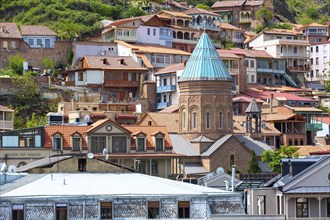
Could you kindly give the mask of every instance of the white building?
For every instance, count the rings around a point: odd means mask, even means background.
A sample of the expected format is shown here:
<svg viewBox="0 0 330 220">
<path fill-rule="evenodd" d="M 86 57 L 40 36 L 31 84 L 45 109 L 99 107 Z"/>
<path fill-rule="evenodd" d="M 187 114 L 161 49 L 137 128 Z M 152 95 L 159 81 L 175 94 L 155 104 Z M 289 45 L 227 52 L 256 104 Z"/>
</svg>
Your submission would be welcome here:
<svg viewBox="0 0 330 220">
<path fill-rule="evenodd" d="M 88 173 L 53 173 L 55 174 L 39 175 L 33 174 L 10 183 L 1 186 L 0 212 L 3 219 L 13 219 L 17 216 L 21 216 L 25 219 L 47 219 L 127 219 L 131 218 L 142 219 L 152 218 L 169 219 L 185 218 L 186 219 L 209 219 L 213 216 L 230 215 L 239 215 L 244 216 L 244 208 L 241 193 L 230 192 L 157 177 L 140 174 L 130 173 L 106 173 L 102 174 Z"/>
<path fill-rule="evenodd" d="M 330 79 L 330 41 L 324 41 L 326 42 L 322 42 L 311 44 L 310 49 L 310 64 L 311 66 L 310 73 L 306 74 L 306 79 L 309 81 L 317 81 Z"/>
<path fill-rule="evenodd" d="M 293 79 L 296 83 L 300 86 L 304 85 L 305 78 L 304 80 L 305 75 L 309 72 L 310 67 L 308 61 L 309 57 L 307 53 L 309 45 L 310 45 L 308 40 L 304 40 L 302 33 L 290 30 L 278 29 L 272 30 L 265 30 L 261 32 L 257 35 L 248 41 L 248 46 L 256 50 L 264 50 L 269 53 L 272 57 L 280 59 L 285 60 L 286 64 L 286 71 Z"/>
</svg>

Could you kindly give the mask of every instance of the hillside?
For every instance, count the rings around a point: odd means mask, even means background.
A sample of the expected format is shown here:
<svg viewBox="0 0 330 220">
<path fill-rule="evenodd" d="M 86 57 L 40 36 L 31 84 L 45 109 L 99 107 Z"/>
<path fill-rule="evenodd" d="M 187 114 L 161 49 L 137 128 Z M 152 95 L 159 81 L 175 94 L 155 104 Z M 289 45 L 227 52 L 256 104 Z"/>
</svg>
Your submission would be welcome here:
<svg viewBox="0 0 330 220">
<path fill-rule="evenodd" d="M 127 5 L 126 1 L 102 0 L 0 0 L 0 21 L 12 21 L 21 24 L 33 24 L 31 25 L 39 24 L 46 25 L 59 34 L 59 36 L 67 39 L 71 39 L 78 36 L 81 37 L 92 34 L 96 34 L 99 29 L 100 25 L 99 21 L 103 19 L 109 19 L 111 20 L 143 14 L 140 10 L 133 8 L 126 10 L 124 9 Z"/>
</svg>

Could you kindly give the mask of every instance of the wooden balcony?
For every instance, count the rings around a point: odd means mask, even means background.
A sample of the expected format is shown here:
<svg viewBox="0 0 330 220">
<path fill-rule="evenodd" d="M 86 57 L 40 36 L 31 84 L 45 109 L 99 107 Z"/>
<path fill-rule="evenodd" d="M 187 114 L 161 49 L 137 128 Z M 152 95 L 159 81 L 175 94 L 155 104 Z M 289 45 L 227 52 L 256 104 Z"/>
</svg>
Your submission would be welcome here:
<svg viewBox="0 0 330 220">
<path fill-rule="evenodd" d="M 133 87 L 137 87 L 139 86 L 139 82 L 137 81 L 121 81 L 109 80 L 105 80 L 104 83 L 104 87 L 126 87 L 130 88 Z"/>
<path fill-rule="evenodd" d="M 297 71 L 298 72 L 308 72 L 310 71 L 310 67 L 308 65 L 304 66 L 302 65 L 300 66 L 288 66 L 288 69 L 293 72 Z"/>
</svg>

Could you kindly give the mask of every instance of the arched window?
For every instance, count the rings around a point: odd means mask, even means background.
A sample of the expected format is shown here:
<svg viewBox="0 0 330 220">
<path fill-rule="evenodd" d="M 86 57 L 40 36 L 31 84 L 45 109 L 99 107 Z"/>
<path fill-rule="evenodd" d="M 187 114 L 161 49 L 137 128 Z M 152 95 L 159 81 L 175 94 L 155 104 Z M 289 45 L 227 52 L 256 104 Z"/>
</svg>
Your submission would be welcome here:
<svg viewBox="0 0 330 220">
<path fill-rule="evenodd" d="M 195 112 L 193 112 L 193 128 L 197 128 L 197 113 Z"/>
<path fill-rule="evenodd" d="M 230 169 L 234 164 L 235 166 L 235 160 L 234 155 L 230 155 Z"/>
<path fill-rule="evenodd" d="M 182 115 L 182 128 L 185 129 L 186 127 L 186 115 L 185 111 Z"/>
<path fill-rule="evenodd" d="M 223 114 L 220 110 L 219 115 L 219 128 L 223 128 Z"/>
<path fill-rule="evenodd" d="M 205 114 L 206 120 L 206 125 L 205 123 L 206 127 L 206 128 L 210 128 L 210 112 L 206 112 L 206 116 Z"/>
</svg>

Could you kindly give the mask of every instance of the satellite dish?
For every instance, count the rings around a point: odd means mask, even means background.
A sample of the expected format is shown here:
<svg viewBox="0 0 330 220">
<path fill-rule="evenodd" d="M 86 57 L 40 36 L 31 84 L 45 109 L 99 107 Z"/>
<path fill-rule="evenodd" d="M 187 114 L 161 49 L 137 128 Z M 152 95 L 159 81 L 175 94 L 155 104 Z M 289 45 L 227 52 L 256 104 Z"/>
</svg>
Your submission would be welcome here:
<svg viewBox="0 0 330 220">
<path fill-rule="evenodd" d="M 94 154 L 90 152 L 90 153 L 87 154 L 87 156 L 90 160 L 91 159 L 94 157 Z"/>
<path fill-rule="evenodd" d="M 224 168 L 220 167 L 218 167 L 216 171 L 217 175 L 220 175 L 224 173 Z"/>
<path fill-rule="evenodd" d="M 109 154 L 106 154 L 105 159 L 106 160 L 110 159 L 109 158 Z"/>
<path fill-rule="evenodd" d="M 208 173 L 206 176 L 207 181 L 208 180 L 210 179 L 215 175 L 213 173 Z"/>
<path fill-rule="evenodd" d="M 90 115 L 87 114 L 87 116 L 86 114 L 84 118 L 85 122 L 90 122 L 91 121 L 90 118 L 91 120 Z"/>
<path fill-rule="evenodd" d="M 102 152 L 104 156 L 105 155 L 109 153 L 108 152 L 107 148 L 104 148 Z"/>
<path fill-rule="evenodd" d="M 16 173 L 17 169 L 15 165 L 10 165 L 7 170 L 7 172 L 12 173 Z"/>
<path fill-rule="evenodd" d="M 6 167 L 7 167 L 6 163 L 2 163 L 1 166 L 0 170 L 1 172 L 5 172 Z"/>
</svg>

